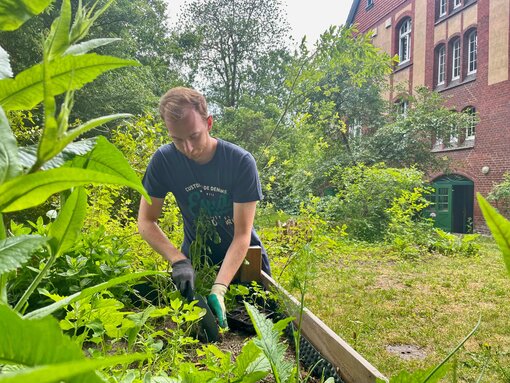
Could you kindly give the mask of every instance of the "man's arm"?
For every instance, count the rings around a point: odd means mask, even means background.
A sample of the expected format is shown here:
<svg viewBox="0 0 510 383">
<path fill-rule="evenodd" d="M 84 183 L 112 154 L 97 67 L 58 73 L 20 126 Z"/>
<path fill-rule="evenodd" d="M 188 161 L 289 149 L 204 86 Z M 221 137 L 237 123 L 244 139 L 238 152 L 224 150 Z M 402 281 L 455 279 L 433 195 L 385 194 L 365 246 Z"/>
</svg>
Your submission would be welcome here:
<svg viewBox="0 0 510 383">
<path fill-rule="evenodd" d="M 229 285 L 242 263 L 250 246 L 251 236 L 255 214 L 257 201 L 242 203 L 234 203 L 233 211 L 234 231 L 234 237 L 228 249 L 215 282 L 227 286 Z"/>
<path fill-rule="evenodd" d="M 185 255 L 180 252 L 170 241 L 158 225 L 158 220 L 161 214 L 164 201 L 164 199 L 162 198 L 151 197 L 152 201 L 152 205 L 150 205 L 142 197 L 140 204 L 138 215 L 138 229 L 143 239 L 148 242 L 150 246 L 172 264 L 183 259 L 187 259 Z"/>
</svg>

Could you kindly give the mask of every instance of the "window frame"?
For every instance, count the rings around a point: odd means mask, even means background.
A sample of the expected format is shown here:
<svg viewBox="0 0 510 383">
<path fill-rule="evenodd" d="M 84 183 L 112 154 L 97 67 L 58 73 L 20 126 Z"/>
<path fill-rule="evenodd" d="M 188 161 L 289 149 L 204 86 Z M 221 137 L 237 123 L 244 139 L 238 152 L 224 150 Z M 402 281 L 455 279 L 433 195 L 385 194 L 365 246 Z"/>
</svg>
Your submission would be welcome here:
<svg viewBox="0 0 510 383">
<path fill-rule="evenodd" d="M 478 56 L 477 51 L 477 30 L 475 29 L 468 34 L 467 43 L 467 75 L 476 74 L 477 70 L 477 60 Z M 472 42 L 473 35 L 474 38 Z"/>
<path fill-rule="evenodd" d="M 374 0 L 367 0 L 366 10 L 367 9 L 372 8 L 374 5 Z"/>
<path fill-rule="evenodd" d="M 451 81 L 459 80 L 460 79 L 461 71 L 461 41 L 460 37 L 457 37 L 451 44 Z"/>
<path fill-rule="evenodd" d="M 462 6 L 462 0 L 453 0 L 453 9 L 456 9 Z"/>
<path fill-rule="evenodd" d="M 412 26 L 412 22 L 411 18 L 405 18 L 400 24 L 398 30 L 398 47 L 399 65 L 401 65 L 410 62 L 411 58 L 411 40 Z M 402 58 L 405 52 L 406 57 L 403 61 Z M 406 26 L 405 30 L 402 29 Z M 403 46 L 405 41 L 405 47 Z"/>
<path fill-rule="evenodd" d="M 442 17 L 446 15 L 447 13 L 447 8 L 448 0 L 439 0 L 439 13 L 438 11 L 439 17 Z"/>
<path fill-rule="evenodd" d="M 436 60 L 437 68 L 437 72 L 436 85 L 438 86 L 445 85 L 446 81 L 446 49 L 445 44 L 443 44 L 438 47 L 437 52 L 437 62 Z"/>
<path fill-rule="evenodd" d="M 476 119 L 476 108 L 473 106 L 466 106 L 462 111 L 463 113 L 467 113 L 471 115 L 473 119 L 473 122 L 471 126 L 466 127 L 465 136 L 465 141 L 474 140 L 476 136 L 476 126 L 477 124 L 475 123 Z"/>
</svg>

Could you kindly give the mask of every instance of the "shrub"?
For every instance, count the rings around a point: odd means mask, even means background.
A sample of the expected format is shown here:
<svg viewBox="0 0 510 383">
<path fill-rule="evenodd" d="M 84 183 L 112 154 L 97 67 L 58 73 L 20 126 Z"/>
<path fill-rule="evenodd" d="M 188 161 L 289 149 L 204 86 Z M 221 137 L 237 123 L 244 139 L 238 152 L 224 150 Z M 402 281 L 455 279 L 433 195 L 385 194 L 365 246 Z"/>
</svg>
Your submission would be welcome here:
<svg viewBox="0 0 510 383">
<path fill-rule="evenodd" d="M 420 214 L 431 204 L 424 196 L 430 192 L 430 188 L 416 187 L 411 191 L 407 190 L 403 190 L 400 196 L 394 198 L 392 205 L 386 210 L 390 217 L 389 223 L 387 229 L 386 240 L 390 243 L 402 254 L 408 256 L 413 256 L 420 255 L 427 251 L 433 233 L 432 229 L 433 223 L 432 219 L 425 218 Z"/>
<path fill-rule="evenodd" d="M 332 183 L 337 191 L 336 195 L 325 200 L 324 209 L 327 219 L 337 223 L 347 224 L 347 232 L 349 236 L 359 240 L 374 241 L 381 240 L 385 238 L 391 219 L 391 214 L 389 210 L 395 199 L 401 197 L 404 191 L 412 191 L 424 187 L 423 173 L 412 167 L 400 169 L 388 168 L 383 164 L 377 164 L 370 167 L 360 164 L 356 166 L 345 168 L 338 166 L 333 169 Z"/>
<path fill-rule="evenodd" d="M 506 216 L 507 218 L 510 217 L 510 172 L 506 172 L 504 176 L 502 182 L 494 186 L 488 196 L 488 200 L 495 203 L 496 207 L 502 215 Z"/>
</svg>

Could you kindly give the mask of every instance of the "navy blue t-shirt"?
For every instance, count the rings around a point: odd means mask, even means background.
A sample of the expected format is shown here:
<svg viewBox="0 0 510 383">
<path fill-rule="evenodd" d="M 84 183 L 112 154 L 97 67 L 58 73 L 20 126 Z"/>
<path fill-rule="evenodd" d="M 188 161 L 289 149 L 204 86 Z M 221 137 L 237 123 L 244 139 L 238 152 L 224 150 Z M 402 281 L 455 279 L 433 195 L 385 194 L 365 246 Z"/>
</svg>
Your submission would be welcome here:
<svg viewBox="0 0 510 383">
<path fill-rule="evenodd" d="M 173 194 L 183 217 L 184 227 L 184 241 L 180 250 L 188 257 L 190 246 L 196 235 L 195 222 L 202 210 L 209 216 L 219 235 L 221 240 L 220 244 L 208 243 L 212 251 L 211 260 L 216 264 L 221 263 L 232 241 L 234 233 L 233 214 L 233 202 L 240 203 L 258 201 L 263 198 L 260 182 L 254 158 L 249 152 L 231 143 L 217 139 L 217 146 L 213 157 L 207 164 L 199 164 L 189 159 L 177 150 L 174 144 L 168 144 L 159 148 L 152 157 L 142 181 L 149 195 L 153 197 L 164 198 L 168 192 Z M 262 269 L 269 273 L 269 263 L 266 251 L 253 227 L 250 245 L 257 245 L 262 247 Z"/>
</svg>

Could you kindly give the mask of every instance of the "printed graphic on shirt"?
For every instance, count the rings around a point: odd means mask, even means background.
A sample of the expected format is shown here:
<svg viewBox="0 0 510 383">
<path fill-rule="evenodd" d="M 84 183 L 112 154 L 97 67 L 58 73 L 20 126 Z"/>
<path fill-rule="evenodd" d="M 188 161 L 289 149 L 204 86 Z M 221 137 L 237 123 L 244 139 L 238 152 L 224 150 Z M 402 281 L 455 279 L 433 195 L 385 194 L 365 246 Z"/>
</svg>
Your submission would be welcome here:
<svg viewBox="0 0 510 383">
<path fill-rule="evenodd" d="M 233 225 L 232 213 L 233 207 L 232 199 L 226 190 L 215 186 L 205 185 L 198 183 L 194 183 L 184 188 L 188 195 L 188 209 L 194 216 L 198 216 L 201 211 L 204 211 L 211 219 L 212 224 L 216 226 L 223 221 L 225 226 Z"/>
</svg>

